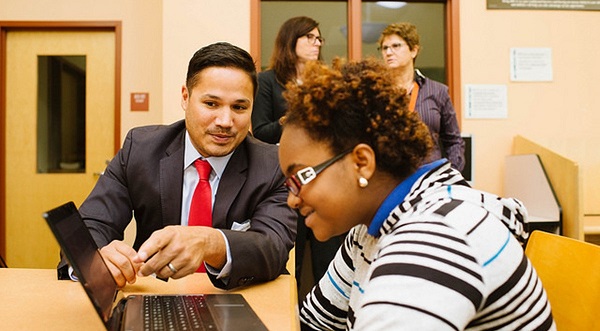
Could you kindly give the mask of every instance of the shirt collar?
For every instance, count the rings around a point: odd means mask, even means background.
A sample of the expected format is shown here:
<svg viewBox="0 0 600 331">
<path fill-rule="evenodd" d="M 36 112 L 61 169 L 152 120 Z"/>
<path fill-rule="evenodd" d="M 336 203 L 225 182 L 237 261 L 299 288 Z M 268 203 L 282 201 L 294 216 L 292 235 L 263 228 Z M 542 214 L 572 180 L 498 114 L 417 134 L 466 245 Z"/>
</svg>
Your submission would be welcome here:
<svg viewBox="0 0 600 331">
<path fill-rule="evenodd" d="M 426 81 L 426 77 L 423 75 L 419 69 L 415 69 L 415 80 L 421 88 L 425 82 Z"/>
<path fill-rule="evenodd" d="M 446 159 L 441 159 L 422 166 L 415 172 L 402 182 L 388 195 L 379 208 L 370 224 L 368 228 L 368 234 L 376 237 L 379 236 L 379 230 L 389 215 L 391 211 L 403 201 L 410 191 L 415 182 L 424 174 L 446 162 Z"/>
<path fill-rule="evenodd" d="M 216 174 L 218 178 L 220 178 L 231 157 L 233 152 L 221 157 L 212 156 L 212 157 L 205 158 L 197 151 L 193 145 L 188 131 L 186 129 L 185 136 L 184 163 L 184 169 L 188 168 L 197 158 L 205 159 L 209 162 L 212 168 Z"/>
</svg>

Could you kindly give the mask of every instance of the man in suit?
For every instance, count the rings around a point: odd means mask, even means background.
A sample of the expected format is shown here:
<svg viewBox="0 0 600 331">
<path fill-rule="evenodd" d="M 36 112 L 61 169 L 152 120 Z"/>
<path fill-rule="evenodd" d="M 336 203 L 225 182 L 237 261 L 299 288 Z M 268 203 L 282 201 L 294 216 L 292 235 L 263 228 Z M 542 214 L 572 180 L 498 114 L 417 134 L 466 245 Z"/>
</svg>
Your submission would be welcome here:
<svg viewBox="0 0 600 331">
<path fill-rule="evenodd" d="M 274 279 L 285 270 L 289 252 L 293 246 L 296 233 L 296 213 L 286 205 L 287 194 L 281 169 L 278 164 L 277 147 L 258 141 L 249 134 L 252 105 L 257 88 L 256 68 L 251 56 L 240 48 L 227 43 L 215 43 L 202 48 L 195 53 L 189 63 L 186 82 L 182 89 L 182 105 L 186 119 L 169 125 L 159 125 L 135 128 L 129 132 L 121 149 L 107 167 L 91 193 L 79 209 L 118 285 L 135 282 L 136 277 L 154 274 L 160 277 L 179 278 L 194 273 L 200 266 L 204 266 L 214 286 L 228 289 Z M 212 226 L 187 226 L 193 192 L 200 177 L 193 163 L 198 158 L 208 161 L 211 167 L 209 180 L 212 191 Z M 123 242 L 124 231 L 133 216 L 136 220 L 137 230 L 133 248 Z M 64 269 L 64 260 L 59 267 L 59 276 Z"/>
</svg>

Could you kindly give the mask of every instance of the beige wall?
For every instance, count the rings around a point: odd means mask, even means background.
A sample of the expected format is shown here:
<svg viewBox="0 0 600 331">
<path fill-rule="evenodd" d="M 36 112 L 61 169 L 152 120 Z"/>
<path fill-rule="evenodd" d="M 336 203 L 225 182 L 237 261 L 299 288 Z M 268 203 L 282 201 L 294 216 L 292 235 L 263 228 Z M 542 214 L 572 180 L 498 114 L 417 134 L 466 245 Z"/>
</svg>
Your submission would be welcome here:
<svg viewBox="0 0 600 331">
<path fill-rule="evenodd" d="M 474 185 L 478 188 L 501 194 L 504 157 L 511 153 L 512 139 L 517 133 L 580 163 L 584 179 L 584 213 L 600 213 L 600 206 L 597 202 L 600 195 L 600 153 L 597 147 L 600 141 L 600 131 L 594 127 L 600 123 L 599 100 L 596 96 L 599 86 L 595 79 L 600 76 L 600 62 L 596 59 L 600 51 L 600 41 L 595 33 L 600 30 L 600 12 L 512 10 L 485 10 L 485 1 L 461 1 L 460 24 L 461 84 L 503 84 L 508 86 L 508 118 L 496 120 L 462 119 L 463 131 L 474 135 L 475 171 Z M 249 27 L 249 0 L 168 0 L 109 0 L 100 2 L 89 0 L 20 1 L 0 0 L 0 20 L 119 20 L 123 22 L 122 135 L 132 126 L 150 123 L 170 123 L 183 117 L 179 101 L 181 85 L 184 81 L 187 62 L 194 51 L 201 46 L 216 41 L 227 40 L 248 50 L 250 44 Z M 517 83 L 509 81 L 509 51 L 510 47 L 548 47 L 552 49 L 554 81 L 545 83 Z M 129 112 L 129 92 L 150 92 L 150 112 Z"/>
<path fill-rule="evenodd" d="M 83 0 L 79 1 L 59 0 L 54 1 L 48 0 L 0 0 L 0 20 L 7 21 L 122 21 L 122 93 L 121 97 L 122 123 L 121 135 L 123 138 L 128 128 L 137 125 L 162 122 L 162 67 L 162 0 L 109 0 L 103 1 Z M 150 110 L 146 112 L 130 112 L 130 92 L 150 92 Z"/>
<path fill-rule="evenodd" d="M 185 81 L 188 61 L 196 50 L 205 45 L 220 41 L 227 41 L 249 51 L 250 43 L 250 21 L 249 12 L 251 3 L 247 0 L 170 0 L 164 1 L 162 38 L 163 42 L 163 91 L 164 95 L 163 108 L 163 119 L 164 123 L 171 123 L 184 117 L 180 104 L 181 88 Z"/>
<path fill-rule="evenodd" d="M 508 96 L 508 119 L 486 120 L 462 119 L 462 131 L 473 134 L 475 147 L 475 187 L 501 194 L 505 155 L 511 154 L 512 138 L 519 134 L 579 163 L 583 177 L 583 213 L 600 213 L 598 184 L 600 180 L 600 130 L 596 129 L 600 122 L 600 100 L 598 96 L 600 85 L 597 80 L 600 75 L 600 62 L 597 58 L 600 53 L 600 39 L 595 35 L 600 29 L 600 12 L 590 11 L 486 10 L 483 2 L 462 1 L 460 10 L 461 35 L 461 71 L 462 87 L 466 84 L 502 84 L 507 86 Z M 509 78 L 509 50 L 513 47 L 548 47 L 552 49 L 553 81 L 540 83 L 524 82 L 511 82 Z"/>
</svg>

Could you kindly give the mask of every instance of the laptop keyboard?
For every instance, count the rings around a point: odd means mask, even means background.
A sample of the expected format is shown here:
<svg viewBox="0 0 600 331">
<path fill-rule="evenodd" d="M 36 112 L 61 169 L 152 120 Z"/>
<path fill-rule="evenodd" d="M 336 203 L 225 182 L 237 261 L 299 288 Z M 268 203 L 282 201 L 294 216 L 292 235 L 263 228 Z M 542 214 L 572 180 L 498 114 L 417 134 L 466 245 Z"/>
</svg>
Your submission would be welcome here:
<svg viewBox="0 0 600 331">
<path fill-rule="evenodd" d="M 204 295 L 183 295 L 171 296 L 159 295 L 155 296 L 151 295 L 144 295 L 144 330 L 217 330 L 209 310 L 206 304 Z"/>
</svg>

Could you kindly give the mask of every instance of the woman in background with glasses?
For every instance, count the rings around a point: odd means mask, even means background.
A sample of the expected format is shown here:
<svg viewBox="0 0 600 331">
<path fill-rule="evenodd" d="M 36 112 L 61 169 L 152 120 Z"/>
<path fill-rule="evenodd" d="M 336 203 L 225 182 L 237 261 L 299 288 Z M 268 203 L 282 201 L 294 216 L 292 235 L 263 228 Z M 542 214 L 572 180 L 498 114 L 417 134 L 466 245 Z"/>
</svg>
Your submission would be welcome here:
<svg viewBox="0 0 600 331">
<path fill-rule="evenodd" d="M 333 68 L 311 63 L 305 72 L 302 85 L 289 86 L 285 95 L 289 103 L 279 149 L 279 159 L 289 193 L 287 203 L 301 213 L 317 239 L 322 240 L 350 231 L 326 273 L 303 301 L 300 312 L 303 329 L 336 330 L 551 330 L 555 327 L 545 291 L 521 245 L 528 235 L 522 230 L 527 212 L 520 202 L 470 188 L 461 174 L 444 159 L 423 164 L 433 144 L 426 126 L 415 112 L 408 110 L 406 92 L 396 87 L 390 74 L 378 60 L 345 63 L 334 59 Z"/>
<path fill-rule="evenodd" d="M 307 62 L 321 60 L 321 48 L 324 42 L 319 29 L 319 23 L 310 17 L 300 16 L 291 18 L 284 22 L 280 28 L 276 37 L 273 52 L 270 59 L 268 70 L 258 73 L 259 86 L 252 113 L 252 132 L 255 137 L 266 142 L 274 144 L 278 143 L 281 135 L 281 120 L 287 108 L 287 104 L 282 95 L 286 84 L 300 84 L 300 78 Z M 315 282 L 321 278 L 343 240 L 342 236 L 334 238 L 326 242 L 315 241 L 311 231 L 305 226 L 303 217 L 298 218 L 298 229 L 295 250 L 296 275 L 299 291 L 306 242 L 310 243 L 312 271 Z M 311 288 L 313 284 L 307 284 L 306 288 Z"/>
<path fill-rule="evenodd" d="M 298 79 L 301 75 L 307 62 L 321 60 L 321 50 L 324 40 L 321 36 L 318 22 L 309 17 L 301 16 L 288 19 L 280 28 L 276 37 L 272 55 L 267 70 L 259 73 L 259 89 L 254 103 L 252 117 L 252 131 L 254 136 L 263 141 L 274 144 L 278 143 L 281 135 L 281 126 L 280 119 L 285 113 L 287 106 L 282 94 L 288 82 L 299 83 Z"/>
<path fill-rule="evenodd" d="M 397 86 L 404 88 L 410 97 L 409 109 L 417 112 L 428 127 L 435 146 L 427 160 L 432 161 L 446 156 L 453 166 L 461 172 L 465 165 L 464 151 L 465 147 L 461 136 L 455 111 L 449 96 L 447 86 L 426 77 L 415 67 L 415 61 L 421 49 L 419 36 L 416 26 L 410 23 L 404 22 L 388 25 L 382 32 L 378 42 L 380 51 L 385 63 L 395 76 Z"/>
</svg>

